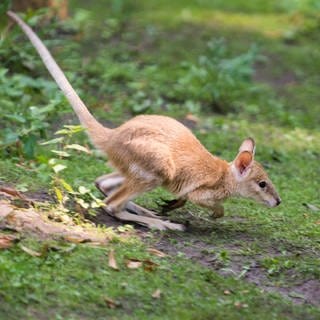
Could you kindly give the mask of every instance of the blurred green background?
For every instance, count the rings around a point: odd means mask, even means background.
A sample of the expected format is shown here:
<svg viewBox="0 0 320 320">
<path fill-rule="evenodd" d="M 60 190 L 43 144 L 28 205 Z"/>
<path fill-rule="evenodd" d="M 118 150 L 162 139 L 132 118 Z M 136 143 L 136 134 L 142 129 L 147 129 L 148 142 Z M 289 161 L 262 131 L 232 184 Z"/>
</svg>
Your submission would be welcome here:
<svg viewBox="0 0 320 320">
<path fill-rule="evenodd" d="M 306 302 L 297 307 L 279 297 L 272 298 L 263 291 L 264 286 L 251 289 L 239 274 L 224 279 L 183 258 L 183 254 L 165 262 L 162 271 L 147 280 L 167 292 L 162 305 L 156 303 L 149 293 L 144 273 L 134 275 L 131 291 L 123 294 L 122 289 L 109 284 L 111 280 L 127 281 L 123 273 L 111 274 L 104 271 L 103 262 L 96 267 L 94 256 L 103 261 L 102 253 L 81 248 L 71 258 L 50 256 L 49 264 L 38 272 L 39 264 L 17 251 L 9 251 L 3 257 L 0 274 L 5 290 L 0 290 L 0 303 L 4 299 L 8 305 L 0 311 L 13 318 L 24 313 L 25 304 L 36 309 L 43 316 L 56 307 L 61 319 L 70 314 L 70 319 L 91 319 L 95 311 L 102 320 L 106 312 L 103 301 L 96 305 L 96 299 L 108 291 L 116 299 L 125 300 L 123 310 L 108 310 L 108 315 L 121 319 L 150 319 L 151 309 L 155 319 L 213 319 L 239 319 L 239 314 L 244 319 L 318 319 L 318 303 L 312 304 L 296 286 L 310 281 L 319 284 L 319 243 L 320 171 L 320 2 L 316 0 L 214 0 L 133 0 L 69 0 L 67 12 L 50 8 L 24 9 L 21 15 L 42 38 L 88 107 L 101 122 L 111 128 L 140 113 L 170 115 L 188 125 L 209 151 L 230 161 L 236 154 L 241 141 L 249 135 L 257 140 L 257 160 L 263 163 L 280 193 L 283 204 L 272 211 L 245 200 L 231 200 L 226 203 L 226 219 L 208 222 L 209 213 L 190 204 L 170 217 L 180 221 L 190 220 L 193 231 L 177 237 L 172 235 L 171 245 L 179 252 L 200 240 L 213 247 L 200 251 L 208 255 L 218 251 L 219 263 L 214 269 L 232 268 L 234 259 L 244 259 L 241 272 L 249 272 L 252 261 L 261 269 L 267 283 Z M 68 185 L 76 190 L 80 185 L 89 188 L 96 197 L 100 196 L 93 186 L 93 179 L 111 169 L 105 166 L 106 159 L 95 153 L 89 156 L 81 152 L 66 150 L 67 146 L 75 143 L 91 148 L 87 136 L 77 127 L 66 127 L 62 135 L 54 135 L 65 125 L 77 125 L 78 121 L 67 102 L 57 88 L 32 47 L 19 28 L 9 24 L 4 14 L 11 1 L 3 1 L 1 5 L 0 82 L 0 182 L 35 195 L 49 192 L 51 201 L 59 203 L 61 194 L 71 197 Z M 159 198 L 169 198 L 169 194 L 160 188 L 138 199 L 141 204 L 155 209 Z M 247 299 L 248 308 L 234 309 L 233 296 L 221 298 L 221 292 L 230 286 L 236 287 L 237 299 Z M 59 275 L 61 283 L 75 279 L 70 285 L 74 291 L 69 291 L 54 282 L 55 274 L 53 269 L 65 265 L 64 271 Z M 123 257 L 131 253 L 144 255 L 143 249 L 118 245 Z M 34 284 L 32 278 L 35 271 L 43 285 Z M 87 292 L 82 286 L 83 276 L 92 290 Z M 172 279 L 180 273 L 179 288 Z M 182 309 L 173 304 L 178 296 Z M 240 293 L 243 288 L 251 292 L 246 296 Z M 31 309 L 28 314 L 30 319 L 36 318 Z M 55 165 L 61 165 L 65 168 L 60 172 Z M 13 1 L 15 7 L 25 1 Z M 138 298 L 144 301 L 143 306 L 136 302 Z M 74 215 L 72 203 L 67 206 Z M 48 293 L 48 300 L 44 299 L 43 292 Z M 55 138 L 50 144 L 40 144 Z M 31 289 L 37 293 L 28 296 Z M 193 283 L 188 283 L 191 274 Z"/>
</svg>

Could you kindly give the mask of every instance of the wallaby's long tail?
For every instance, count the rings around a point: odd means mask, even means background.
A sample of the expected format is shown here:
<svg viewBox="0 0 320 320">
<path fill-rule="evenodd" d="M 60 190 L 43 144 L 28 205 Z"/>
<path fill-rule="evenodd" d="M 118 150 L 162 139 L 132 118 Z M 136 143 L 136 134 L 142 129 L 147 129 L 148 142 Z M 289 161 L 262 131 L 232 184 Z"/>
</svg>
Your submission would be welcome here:
<svg viewBox="0 0 320 320">
<path fill-rule="evenodd" d="M 87 129 L 88 133 L 94 144 L 99 144 L 99 136 L 109 129 L 102 126 L 93 116 L 89 111 L 83 102 L 75 91 L 54 59 L 48 50 L 40 39 L 30 27 L 17 15 L 13 11 L 8 11 L 7 15 L 18 24 L 29 39 L 37 51 L 46 67 L 56 82 L 59 87 L 63 92 L 66 97 L 77 115 L 79 119 L 81 124 Z"/>
</svg>

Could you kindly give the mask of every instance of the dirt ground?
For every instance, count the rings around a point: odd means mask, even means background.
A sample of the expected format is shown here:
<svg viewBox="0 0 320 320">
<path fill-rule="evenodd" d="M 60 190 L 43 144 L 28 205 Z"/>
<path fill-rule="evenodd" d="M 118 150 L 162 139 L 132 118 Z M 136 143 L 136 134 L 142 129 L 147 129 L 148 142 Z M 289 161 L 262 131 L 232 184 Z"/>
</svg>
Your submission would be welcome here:
<svg viewBox="0 0 320 320">
<path fill-rule="evenodd" d="M 311 279 L 286 286 L 282 285 L 278 286 L 273 285 L 269 279 L 266 271 L 258 262 L 261 255 L 250 256 L 239 254 L 233 254 L 228 262 L 227 268 L 221 263 L 215 254 L 207 254 L 207 252 L 214 252 L 217 248 L 214 243 L 209 244 L 199 239 L 204 231 L 189 226 L 185 232 L 169 232 L 165 233 L 153 232 L 156 241 L 153 245 L 158 249 L 172 256 L 183 253 L 188 258 L 206 267 L 214 270 L 222 275 L 231 276 L 239 275 L 243 270 L 243 266 L 249 266 L 241 278 L 256 285 L 267 292 L 275 292 L 280 294 L 297 304 L 308 304 L 320 306 L 320 283 L 319 279 Z M 108 215 L 101 211 L 94 219 L 95 223 L 118 227 L 123 223 Z M 150 239 L 146 236 L 150 231 L 144 227 L 135 225 L 135 227 L 142 239 Z M 239 234 L 239 240 L 250 242 L 252 240 L 247 234 Z M 233 242 L 230 246 L 226 246 L 225 249 L 236 252 L 236 247 Z M 270 248 L 269 254 L 276 255 L 278 251 L 274 248 Z"/>
</svg>

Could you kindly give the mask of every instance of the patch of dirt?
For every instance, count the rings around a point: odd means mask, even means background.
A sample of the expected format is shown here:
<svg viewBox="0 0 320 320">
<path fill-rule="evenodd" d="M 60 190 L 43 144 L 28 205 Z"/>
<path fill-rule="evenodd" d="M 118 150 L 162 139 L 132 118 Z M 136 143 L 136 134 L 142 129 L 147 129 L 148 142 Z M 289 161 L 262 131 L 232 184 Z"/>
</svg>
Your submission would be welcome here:
<svg viewBox="0 0 320 320">
<path fill-rule="evenodd" d="M 42 202 L 53 202 L 53 200 L 52 195 L 45 191 L 38 191 L 36 192 L 28 192 L 24 193 L 27 197 L 28 198 L 35 201 Z"/>
<path fill-rule="evenodd" d="M 237 252 L 239 248 L 234 242 L 223 247 L 218 247 L 213 244 L 209 244 L 199 239 L 202 235 L 188 231 L 184 234 L 167 234 L 163 235 L 154 247 L 170 255 L 174 256 L 181 252 L 188 258 L 208 268 L 213 269 L 220 274 L 226 276 L 230 276 L 241 279 L 255 284 L 265 291 L 278 293 L 297 304 L 311 304 L 316 306 L 320 306 L 320 281 L 316 279 L 310 279 L 288 286 L 274 286 L 268 277 L 267 272 L 258 262 L 264 257 L 261 255 L 248 256 Z M 229 261 L 222 261 L 219 256 L 219 252 L 224 249 L 232 254 L 226 259 Z M 275 256 L 279 254 L 276 249 L 270 248 L 269 255 Z M 242 241 L 248 241 L 245 233 Z"/>
<path fill-rule="evenodd" d="M 104 211 L 102 210 L 98 210 L 96 216 L 94 216 L 90 217 L 90 221 L 98 225 L 103 225 L 107 227 L 112 227 L 116 228 L 124 225 L 124 223 L 109 215 Z M 139 228 L 142 230 L 147 232 L 147 229 L 143 227 L 139 226 L 136 227 Z"/>
<path fill-rule="evenodd" d="M 298 80 L 295 74 L 291 71 L 283 71 L 282 73 L 278 74 L 271 73 L 271 70 L 274 70 L 274 68 L 270 68 L 270 64 L 277 65 L 281 66 L 282 62 L 281 62 L 280 58 L 274 55 L 268 55 L 268 62 L 260 62 L 256 63 L 255 67 L 255 71 L 253 76 L 253 80 L 257 82 L 267 83 L 275 89 L 280 90 L 287 86 L 297 84 Z"/>
</svg>

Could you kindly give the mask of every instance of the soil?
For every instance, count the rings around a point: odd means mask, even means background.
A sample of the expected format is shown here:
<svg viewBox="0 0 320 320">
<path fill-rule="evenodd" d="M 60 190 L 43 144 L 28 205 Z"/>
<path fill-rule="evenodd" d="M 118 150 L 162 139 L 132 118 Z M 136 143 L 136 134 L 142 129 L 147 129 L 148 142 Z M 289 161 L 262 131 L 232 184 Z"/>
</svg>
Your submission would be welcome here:
<svg viewBox="0 0 320 320">
<path fill-rule="evenodd" d="M 274 68 L 270 68 L 270 64 L 276 64 L 281 65 L 281 61 L 279 57 L 271 54 L 266 54 L 267 62 L 260 62 L 256 63 L 255 68 L 255 72 L 253 76 L 253 79 L 255 82 L 266 83 L 271 86 L 277 91 L 281 92 L 285 87 L 292 85 L 297 84 L 298 80 L 294 72 L 292 71 L 282 71 L 281 74 L 275 74 L 270 71 Z"/>
</svg>

